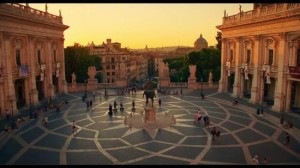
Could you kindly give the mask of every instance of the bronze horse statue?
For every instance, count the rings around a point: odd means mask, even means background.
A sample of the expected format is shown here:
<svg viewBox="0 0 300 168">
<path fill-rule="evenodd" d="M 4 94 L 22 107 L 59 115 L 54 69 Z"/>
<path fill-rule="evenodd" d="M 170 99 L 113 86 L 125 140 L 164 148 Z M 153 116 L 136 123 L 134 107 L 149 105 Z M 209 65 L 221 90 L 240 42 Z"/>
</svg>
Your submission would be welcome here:
<svg viewBox="0 0 300 168">
<path fill-rule="evenodd" d="M 153 85 L 151 81 L 148 81 L 145 86 L 144 88 L 143 99 L 146 94 L 146 106 L 148 105 L 149 101 L 148 99 L 150 98 L 152 102 L 152 108 L 153 106 L 154 98 L 156 98 L 156 96 L 155 92 L 153 88 Z"/>
</svg>

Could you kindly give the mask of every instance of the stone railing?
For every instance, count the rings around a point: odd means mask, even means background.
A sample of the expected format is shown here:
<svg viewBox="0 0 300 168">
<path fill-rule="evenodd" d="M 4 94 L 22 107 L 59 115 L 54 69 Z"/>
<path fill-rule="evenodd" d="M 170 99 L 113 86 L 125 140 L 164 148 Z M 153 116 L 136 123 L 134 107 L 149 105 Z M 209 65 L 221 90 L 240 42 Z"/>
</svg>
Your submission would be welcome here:
<svg viewBox="0 0 300 168">
<path fill-rule="evenodd" d="M 251 20 L 251 21 L 256 18 L 261 18 L 264 16 L 271 16 L 269 15 L 276 16 L 274 15 L 280 13 L 284 12 L 289 11 L 296 9 L 300 9 L 300 3 L 275 3 L 270 5 L 256 8 L 256 9 L 250 11 L 238 13 L 238 14 L 226 17 L 223 17 L 223 25 L 234 23 L 242 21 Z M 270 17 L 266 17 L 267 20 Z"/>
<path fill-rule="evenodd" d="M 19 14 L 23 17 L 28 17 L 50 22 L 55 23 L 62 24 L 62 18 L 63 17 L 50 14 L 48 12 L 44 12 L 30 7 L 15 3 L 0 3 L 0 12 L 5 11 L 11 12 L 15 14 Z"/>
</svg>

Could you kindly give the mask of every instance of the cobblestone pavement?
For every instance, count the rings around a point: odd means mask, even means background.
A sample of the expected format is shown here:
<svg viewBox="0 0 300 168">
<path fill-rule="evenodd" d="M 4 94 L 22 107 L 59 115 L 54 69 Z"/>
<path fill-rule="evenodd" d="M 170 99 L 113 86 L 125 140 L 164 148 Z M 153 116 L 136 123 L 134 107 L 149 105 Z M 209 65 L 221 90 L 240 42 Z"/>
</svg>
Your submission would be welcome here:
<svg viewBox="0 0 300 168">
<path fill-rule="evenodd" d="M 68 98 L 70 103 L 62 107 L 61 112 L 57 113 L 53 110 L 47 112 L 37 119 L 28 120 L 14 134 L 0 133 L 0 164 L 15 165 L 13 164 L 48 165 L 93 165 L 97 164 L 106 165 L 122 164 L 143 165 L 178 165 L 201 164 L 239 165 L 252 164 L 252 157 L 257 154 L 261 160 L 265 156 L 270 164 L 295 165 L 300 164 L 299 128 L 286 130 L 278 126 L 278 119 L 273 115 L 266 113 L 262 116 L 257 116 L 255 107 L 245 104 L 247 103 L 232 106 L 229 95 L 227 100 L 223 98 L 218 98 L 216 90 L 212 91 L 205 91 L 206 95 L 205 99 L 200 99 L 198 91 L 184 90 L 184 95 L 164 95 L 158 94 L 153 106 L 158 114 L 167 113 L 176 117 L 176 124 L 172 126 L 148 131 L 142 128 L 131 128 L 124 124 L 124 117 L 132 112 L 131 107 L 132 100 L 135 100 L 136 106 L 135 114 L 144 111 L 145 100 L 140 91 L 135 95 L 111 96 L 103 98 L 96 97 L 90 110 L 86 110 L 86 104 L 81 101 L 82 93 L 67 94 L 60 97 L 61 101 Z M 210 116 L 211 124 L 209 129 L 194 124 L 194 115 L 198 108 L 206 115 Z M 124 113 L 119 110 L 113 114 L 112 121 L 108 115 L 108 105 L 116 100 L 118 104 L 122 98 L 125 109 Z M 213 141 L 210 131 L 214 125 L 221 131 L 221 138 Z M 285 131 L 291 134 L 290 146 L 283 145 Z M 72 121 L 76 121 L 78 129 L 76 134 L 72 135 Z M 43 116 L 48 116 L 49 122 L 47 126 L 42 125 Z M 157 99 L 162 99 L 162 108 L 158 107 Z M 93 99 L 90 93 L 89 99 Z"/>
</svg>

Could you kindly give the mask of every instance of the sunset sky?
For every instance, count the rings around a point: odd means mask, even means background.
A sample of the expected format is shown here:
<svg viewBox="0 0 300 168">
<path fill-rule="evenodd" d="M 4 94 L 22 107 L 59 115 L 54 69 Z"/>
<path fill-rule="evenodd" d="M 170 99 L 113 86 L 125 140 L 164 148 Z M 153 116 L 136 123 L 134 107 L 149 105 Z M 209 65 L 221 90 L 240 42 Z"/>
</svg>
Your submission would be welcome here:
<svg viewBox="0 0 300 168">
<path fill-rule="evenodd" d="M 201 33 L 207 41 L 209 46 L 217 44 L 215 38 L 217 31 L 216 26 L 222 24 L 222 19 L 225 9 L 229 16 L 239 13 L 239 5 L 241 4 L 244 12 L 252 10 L 254 4 L 250 3 L 245 4 L 241 3 L 183 3 L 159 3 L 155 4 L 139 3 L 86 3 L 48 3 L 48 12 L 55 15 L 59 15 L 60 9 L 63 19 L 63 23 L 71 27 L 64 32 L 65 38 L 65 47 L 71 46 L 76 42 L 85 45 L 92 41 L 96 44 L 102 44 L 108 38 L 112 39 L 112 42 L 119 42 L 125 47 L 133 49 L 144 48 L 147 44 L 149 48 L 167 46 L 192 46 Z M 45 11 L 45 4 L 35 3 L 29 3 L 30 7 L 43 11 Z"/>
</svg>

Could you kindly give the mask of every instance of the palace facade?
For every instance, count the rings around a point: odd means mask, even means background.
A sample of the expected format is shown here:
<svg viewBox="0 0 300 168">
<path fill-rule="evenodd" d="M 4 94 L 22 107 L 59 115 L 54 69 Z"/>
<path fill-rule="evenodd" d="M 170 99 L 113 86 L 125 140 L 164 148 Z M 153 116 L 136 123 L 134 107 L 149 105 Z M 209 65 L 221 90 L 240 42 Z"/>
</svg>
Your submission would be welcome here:
<svg viewBox="0 0 300 168">
<path fill-rule="evenodd" d="M 222 37 L 221 78 L 219 82 L 219 92 L 227 92 L 232 93 L 233 97 L 241 97 L 248 98 L 250 103 L 257 104 L 269 104 L 273 110 L 278 112 L 289 111 L 294 108 L 300 108 L 300 53 L 300 3 L 277 3 L 267 4 L 255 3 L 252 11 L 243 12 L 240 8 L 240 13 L 230 16 L 224 11 L 223 24 L 216 27 L 222 31 Z"/>
<path fill-rule="evenodd" d="M 0 91 L 0 104 L 1 112 L 3 112 L 7 109 L 11 110 L 11 106 L 16 114 L 19 108 L 33 104 L 37 104 L 45 98 L 49 98 L 53 97 L 57 94 L 67 92 L 65 77 L 64 48 L 64 32 L 69 26 L 64 25 L 62 21 L 62 17 L 60 12 L 59 16 L 48 13 L 46 4 L 45 8 L 45 12 L 31 8 L 28 4 L 24 5 L 11 3 L 0 3 Z"/>
</svg>

